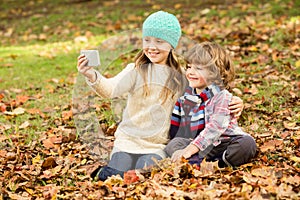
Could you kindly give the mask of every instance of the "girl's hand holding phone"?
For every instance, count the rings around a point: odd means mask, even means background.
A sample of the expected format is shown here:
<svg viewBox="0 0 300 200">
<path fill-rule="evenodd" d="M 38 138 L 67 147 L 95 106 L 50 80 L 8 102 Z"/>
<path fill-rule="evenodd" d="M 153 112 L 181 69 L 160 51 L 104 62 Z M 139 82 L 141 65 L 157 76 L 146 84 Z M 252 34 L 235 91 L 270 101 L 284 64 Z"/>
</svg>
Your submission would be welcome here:
<svg viewBox="0 0 300 200">
<path fill-rule="evenodd" d="M 90 82 L 95 82 L 97 77 L 96 78 L 96 73 L 93 67 L 91 66 L 87 66 L 88 60 L 85 55 L 81 55 L 78 57 L 77 64 L 77 68 L 79 72 L 89 79 Z"/>
</svg>

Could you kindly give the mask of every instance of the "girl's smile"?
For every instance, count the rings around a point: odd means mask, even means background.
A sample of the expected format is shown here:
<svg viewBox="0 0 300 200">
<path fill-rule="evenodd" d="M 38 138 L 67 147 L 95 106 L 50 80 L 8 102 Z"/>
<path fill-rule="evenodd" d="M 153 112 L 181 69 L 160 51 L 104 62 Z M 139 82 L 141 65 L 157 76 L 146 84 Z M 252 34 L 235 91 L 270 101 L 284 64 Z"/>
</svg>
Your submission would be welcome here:
<svg viewBox="0 0 300 200">
<path fill-rule="evenodd" d="M 152 37 L 146 36 L 148 37 L 143 38 L 143 48 L 144 52 L 151 62 L 157 64 L 166 64 L 167 59 L 170 51 L 172 49 L 171 45 L 167 42 L 163 40 L 158 38 Z"/>
</svg>

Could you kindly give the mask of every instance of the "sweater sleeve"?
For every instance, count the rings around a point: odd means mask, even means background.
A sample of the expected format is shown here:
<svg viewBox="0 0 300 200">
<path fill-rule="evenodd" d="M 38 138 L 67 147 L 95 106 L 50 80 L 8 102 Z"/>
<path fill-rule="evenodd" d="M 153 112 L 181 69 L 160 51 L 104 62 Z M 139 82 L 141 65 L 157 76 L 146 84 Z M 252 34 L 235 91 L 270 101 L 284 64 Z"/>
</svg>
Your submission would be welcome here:
<svg viewBox="0 0 300 200">
<path fill-rule="evenodd" d="M 112 98 L 120 96 L 130 91 L 133 87 L 135 83 L 137 74 L 134 63 L 132 63 L 127 65 L 125 69 L 123 69 L 120 73 L 113 77 L 109 78 L 107 78 L 102 75 L 97 71 L 96 70 L 97 77 L 96 81 L 92 83 L 87 79 L 86 80 L 87 84 L 100 96 L 106 98 Z"/>
<path fill-rule="evenodd" d="M 221 135 L 225 132 L 228 127 L 230 123 L 230 112 L 228 108 L 228 105 L 231 99 L 232 95 L 228 92 L 224 90 L 217 95 L 213 97 L 211 101 L 207 104 L 207 111 L 205 119 L 209 119 L 205 122 L 205 128 L 200 133 L 191 143 L 195 145 L 202 151 L 206 150 L 206 148 L 211 147 L 213 143 L 219 139 Z"/>
</svg>

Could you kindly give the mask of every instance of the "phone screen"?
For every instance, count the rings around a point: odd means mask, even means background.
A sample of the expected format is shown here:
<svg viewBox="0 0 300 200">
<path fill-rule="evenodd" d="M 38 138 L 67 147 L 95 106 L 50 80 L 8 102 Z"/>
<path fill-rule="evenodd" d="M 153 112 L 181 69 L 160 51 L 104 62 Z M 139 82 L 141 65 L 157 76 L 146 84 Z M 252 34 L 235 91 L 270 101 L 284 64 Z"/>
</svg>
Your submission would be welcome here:
<svg viewBox="0 0 300 200">
<path fill-rule="evenodd" d="M 91 66 L 95 67 L 100 65 L 100 59 L 98 50 L 81 50 L 80 53 L 81 54 L 85 55 L 87 57 L 88 61 L 87 66 Z"/>
</svg>

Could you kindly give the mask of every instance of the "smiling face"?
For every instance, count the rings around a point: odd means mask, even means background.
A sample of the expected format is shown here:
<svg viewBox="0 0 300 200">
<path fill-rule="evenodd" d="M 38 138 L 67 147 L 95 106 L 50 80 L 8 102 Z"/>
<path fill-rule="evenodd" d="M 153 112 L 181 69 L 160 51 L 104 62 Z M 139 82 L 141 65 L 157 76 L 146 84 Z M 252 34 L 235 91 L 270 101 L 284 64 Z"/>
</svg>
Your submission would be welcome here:
<svg viewBox="0 0 300 200">
<path fill-rule="evenodd" d="M 186 67 L 186 76 L 189 83 L 189 86 L 196 89 L 197 93 L 199 93 L 204 89 L 210 84 L 208 80 L 209 80 L 209 76 L 210 74 L 207 68 L 199 65 L 188 64 Z"/>
<path fill-rule="evenodd" d="M 234 70 L 234 66 L 229 55 L 227 54 L 225 49 L 221 46 L 216 43 L 212 42 L 206 42 L 208 41 L 198 44 L 194 45 L 187 53 L 185 57 L 186 62 L 188 67 L 186 75 L 190 83 L 190 86 L 196 88 L 203 88 L 203 81 L 206 80 L 206 85 L 208 86 L 214 84 L 218 86 L 223 89 L 224 88 L 228 88 L 230 87 L 229 83 L 234 80 L 234 76 L 235 72 Z"/>
<path fill-rule="evenodd" d="M 143 38 L 143 50 L 145 54 L 150 60 L 152 63 L 159 64 L 166 64 L 167 59 L 170 51 L 172 49 L 171 45 L 167 42 L 163 40 L 158 38 L 148 36 Z"/>
</svg>

